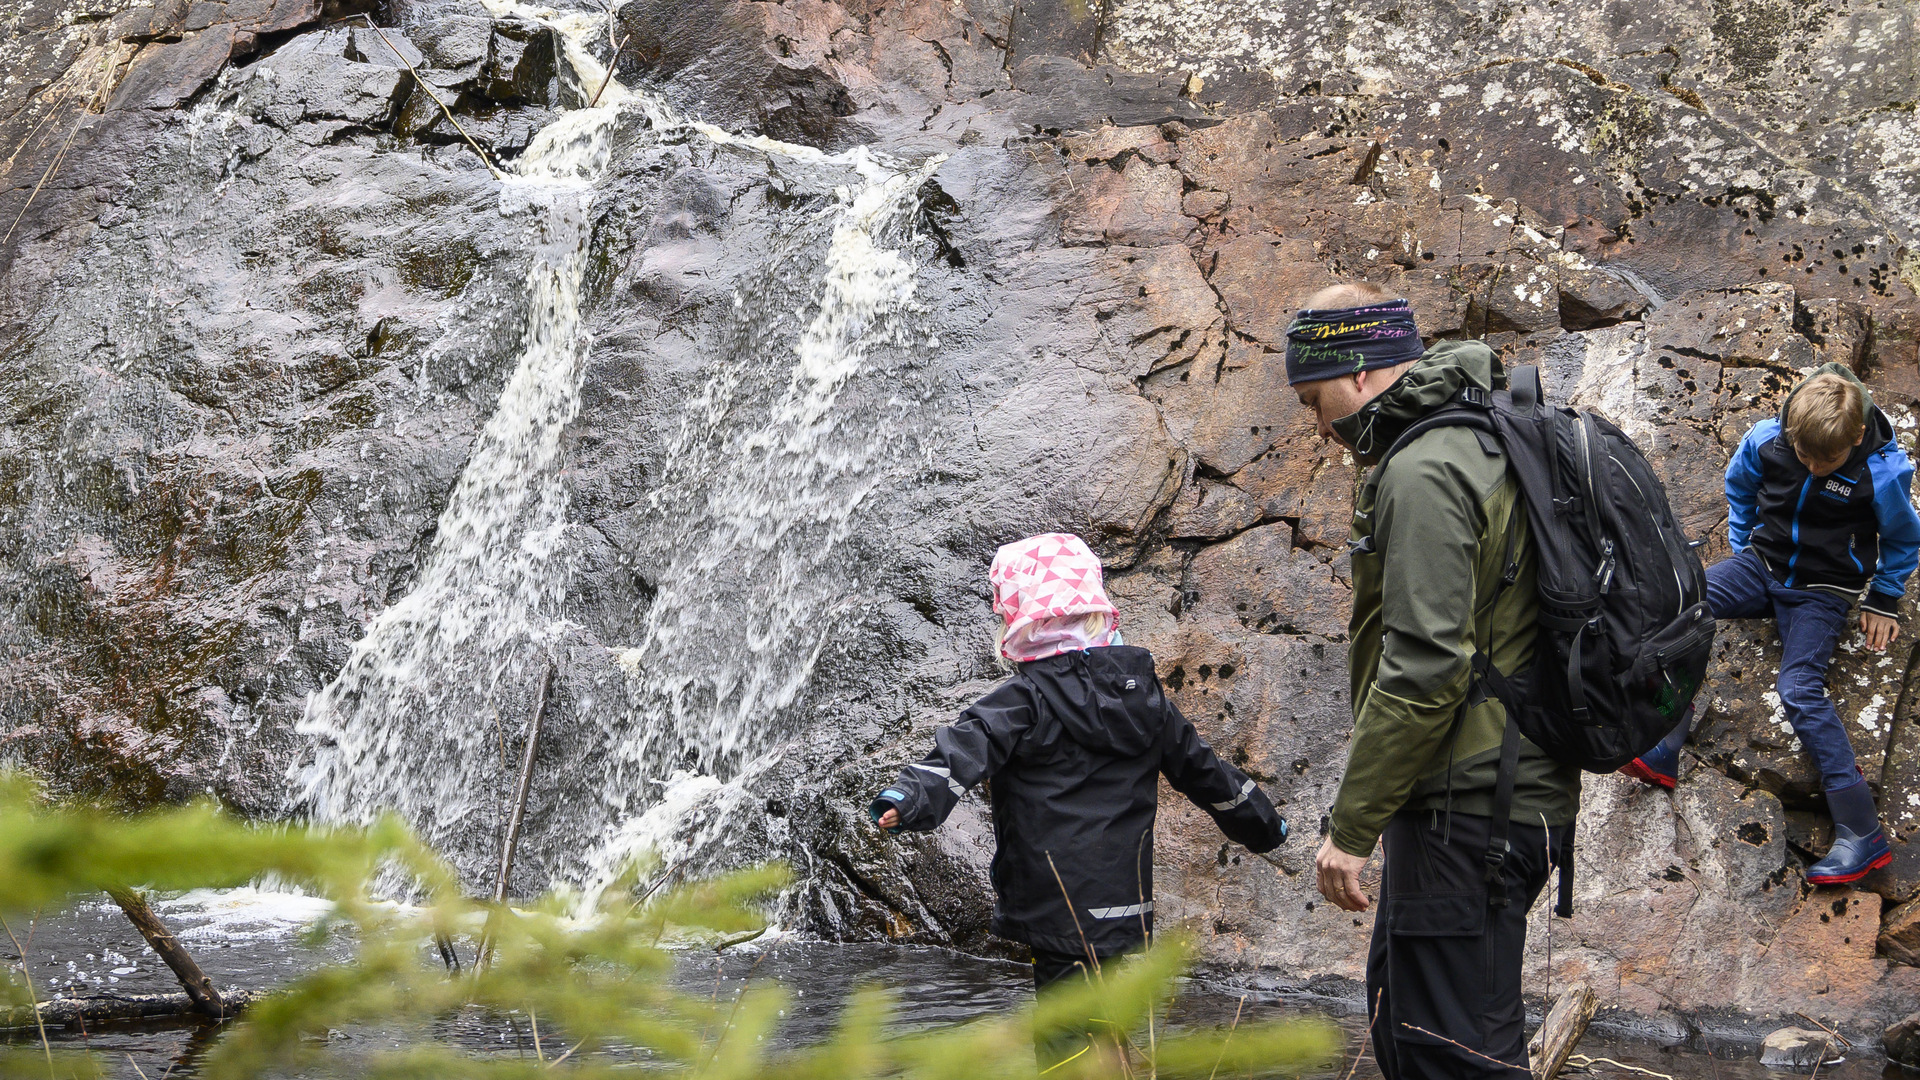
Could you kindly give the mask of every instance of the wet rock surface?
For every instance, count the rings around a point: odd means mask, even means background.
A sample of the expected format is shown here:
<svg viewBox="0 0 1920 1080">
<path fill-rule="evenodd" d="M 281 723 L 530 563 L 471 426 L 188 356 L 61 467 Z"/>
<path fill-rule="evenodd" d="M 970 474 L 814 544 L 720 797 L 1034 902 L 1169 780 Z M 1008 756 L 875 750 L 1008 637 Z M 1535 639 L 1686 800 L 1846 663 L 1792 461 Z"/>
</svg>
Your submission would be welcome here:
<svg viewBox="0 0 1920 1080">
<path fill-rule="evenodd" d="M 994 545 L 1044 528 L 1079 530 L 1105 555 L 1129 640 L 1154 649 L 1167 688 L 1217 748 L 1260 780 L 1297 829 L 1277 868 L 1223 843 L 1203 813 L 1169 797 L 1156 867 L 1160 924 L 1193 930 L 1211 961 L 1321 986 L 1359 978 L 1369 923 L 1318 902 L 1309 864 L 1348 738 L 1345 541 L 1356 471 L 1284 386 L 1284 328 L 1299 297 L 1338 276 L 1365 276 L 1409 295 L 1427 338 L 1484 337 L 1511 363 L 1542 363 L 1551 394 L 1603 410 L 1641 442 L 1709 559 L 1726 554 L 1720 476 L 1729 452 L 1807 365 L 1836 359 L 1864 373 L 1908 444 L 1915 433 L 1914 182 L 1910 13 L 1896 6 L 1619 4 L 1573 19 L 1535 5 L 1359 5 L 1334 33 L 1305 7 L 1223 36 L 1219 8 L 1125 0 L 1092 26 L 1083 6 L 1037 3 L 631 3 L 594 49 L 627 82 L 718 126 L 838 151 L 863 143 L 906 161 L 947 154 L 922 188 L 913 233 L 891 238 L 915 263 L 914 304 L 839 391 L 831 449 L 866 455 L 825 536 L 847 581 L 800 615 L 759 606 L 742 619 L 817 619 L 797 696 L 753 718 L 752 746 L 773 755 L 716 858 L 790 857 L 802 875 L 791 918 L 820 933 L 1006 951 L 985 934 L 990 824 L 977 796 L 934 836 L 884 839 L 864 822 L 870 791 L 995 678 L 983 569 Z M 537 221 L 490 176 L 582 97 L 550 27 L 459 0 L 395 3 L 343 24 L 353 5 L 37 0 L 0 18 L 0 135 L 9 149 L 0 190 L 0 597 L 5 748 L 69 792 L 144 802 L 212 793 L 250 814 L 284 814 L 307 742 L 292 727 L 375 617 L 413 589 L 447 501 L 519 351 Z M 658 127 L 631 110 L 591 206 L 582 410 L 567 432 L 564 628 L 547 645 L 560 670 L 518 884 L 578 874 L 583 843 L 657 797 L 666 775 L 605 776 L 595 739 L 653 716 L 633 704 L 648 658 L 630 656 L 656 603 L 681 603 L 679 560 L 726 525 L 726 499 L 762 493 L 765 444 L 711 407 L 765 415 L 783 398 L 851 170 Z M 1896 843 L 1896 864 L 1849 889 L 1809 889 L 1801 873 L 1826 844 L 1824 808 L 1772 692 L 1779 645 L 1764 623 L 1726 626 L 1677 793 L 1588 777 L 1572 923 L 1535 913 L 1528 988 L 1587 980 L 1612 1008 L 1671 1019 L 1718 1011 L 1884 1026 L 1920 991 L 1910 914 L 1920 895 L 1920 756 L 1910 616 L 1888 655 L 1843 641 L 1831 685 Z M 502 742 L 523 730 L 537 664 L 502 660 Z M 1846 72 L 1844 110 L 1814 91 Z"/>
<path fill-rule="evenodd" d="M 1883 1046 L 1889 1058 L 1910 1068 L 1920 1067 L 1920 1012 L 1905 1017 L 1887 1028 L 1883 1037 Z"/>
</svg>

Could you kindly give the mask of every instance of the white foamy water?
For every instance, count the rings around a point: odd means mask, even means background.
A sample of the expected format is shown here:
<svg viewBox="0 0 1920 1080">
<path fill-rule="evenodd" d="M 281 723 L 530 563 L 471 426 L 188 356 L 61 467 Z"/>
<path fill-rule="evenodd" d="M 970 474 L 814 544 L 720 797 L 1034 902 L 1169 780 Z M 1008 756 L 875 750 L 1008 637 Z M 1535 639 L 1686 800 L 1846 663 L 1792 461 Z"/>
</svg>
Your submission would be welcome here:
<svg viewBox="0 0 1920 1080">
<path fill-rule="evenodd" d="M 184 943 L 225 943 L 281 940 L 294 936 L 329 915 L 335 907 L 332 901 L 294 889 L 249 886 L 225 889 L 200 889 L 152 901 L 156 911 L 178 927 L 175 934 Z"/>
<path fill-rule="evenodd" d="M 319 740 L 320 750 L 299 782 L 301 798 L 321 821 L 366 822 L 385 809 L 400 810 L 432 843 L 483 848 L 498 826 L 499 791 L 490 778 L 509 756 L 496 698 L 497 682 L 556 632 L 564 581 L 550 566 L 566 527 L 568 494 L 559 474 L 562 433 L 579 412 L 584 353 L 579 304 L 587 251 L 592 183 L 607 170 L 618 103 L 571 111 L 538 133 L 500 190 L 501 212 L 530 217 L 529 315 L 516 363 L 447 503 L 415 588 L 373 620 L 337 677 L 312 700 L 298 730 Z"/>
<path fill-rule="evenodd" d="M 295 778 L 303 801 L 323 821 L 364 821 L 393 808 L 474 875 L 494 859 L 528 718 L 523 685 L 545 665 L 539 656 L 564 630 L 564 573 L 556 556 L 568 522 L 560 435 L 578 414 L 586 348 L 579 311 L 594 183 L 611 165 L 613 132 L 623 112 L 640 112 L 653 128 L 690 131 L 717 145 L 771 154 L 847 179 L 801 235 L 830 235 L 802 329 L 790 344 L 723 357 L 685 410 L 658 483 L 638 512 L 667 555 L 640 639 L 615 652 L 628 677 L 625 700 L 596 700 L 604 775 L 566 777 L 570 789 L 587 788 L 580 815 L 598 815 L 605 831 L 584 850 L 551 860 L 603 882 L 631 855 L 650 850 L 679 863 L 727 842 L 727 813 L 775 749 L 786 719 L 860 584 L 835 562 L 856 511 L 879 481 L 884 431 L 844 431 L 838 400 L 875 345 L 901 338 L 900 316 L 913 307 L 914 265 L 898 248 L 908 237 L 920 186 L 941 159 L 906 168 L 861 148 L 837 155 L 683 119 L 665 103 L 611 81 L 589 46 L 607 27 L 603 16 L 485 0 L 492 14 L 545 22 L 560 33 L 574 93 L 600 106 L 572 110 L 538 133 L 500 193 L 503 212 L 534 211 L 529 317 L 517 362 L 454 490 L 414 589 L 373 621 L 334 681 L 312 699 L 300 730 L 318 740 L 314 763 Z M 765 296 L 735 295 L 736 318 L 744 327 L 764 322 Z M 784 388 L 762 399 L 752 394 L 782 364 Z"/>
<path fill-rule="evenodd" d="M 663 481 L 650 496 L 647 520 L 678 530 L 640 641 L 617 656 L 630 675 L 628 718 L 608 758 L 613 789 L 636 796 L 630 820 L 615 829 L 589 861 L 597 877 L 612 873 L 628 856 L 651 849 L 670 863 L 691 860 L 733 842 L 732 810 L 754 804 L 745 797 L 754 775 L 777 759 L 780 740 L 793 734 L 786 714 L 806 689 L 821 653 L 863 598 L 862 568 L 842 554 L 857 512 L 886 474 L 879 466 L 886 432 L 845 429 L 837 400 L 876 344 L 896 343 L 915 294 L 913 264 L 891 244 L 904 239 L 919 188 L 941 159 L 895 172 L 858 148 L 842 158 L 865 183 L 839 192 L 815 310 L 796 343 L 784 387 L 762 413 L 752 410 L 740 367 L 721 366 L 684 411 Z"/>
</svg>

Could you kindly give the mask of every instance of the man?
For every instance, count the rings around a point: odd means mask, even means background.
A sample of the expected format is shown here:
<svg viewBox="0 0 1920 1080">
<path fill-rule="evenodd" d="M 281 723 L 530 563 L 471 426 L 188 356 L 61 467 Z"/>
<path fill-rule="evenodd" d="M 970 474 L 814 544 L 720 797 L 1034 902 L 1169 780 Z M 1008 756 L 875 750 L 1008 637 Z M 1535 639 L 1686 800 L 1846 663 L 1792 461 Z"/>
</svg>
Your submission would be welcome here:
<svg viewBox="0 0 1920 1080">
<path fill-rule="evenodd" d="M 1421 433 L 1367 476 L 1356 497 L 1351 539 L 1353 595 L 1349 663 L 1355 726 L 1348 762 L 1316 860 L 1319 891 L 1347 912 L 1370 908 L 1360 875 L 1378 842 L 1385 847 L 1380 899 L 1366 971 L 1374 1050 L 1386 1078 L 1511 1077 L 1527 1065 L 1520 979 L 1528 910 L 1546 882 L 1554 853 L 1566 850 L 1578 802 L 1579 774 L 1521 738 L 1510 813 L 1509 848 L 1497 871 L 1489 874 L 1491 819 L 1506 719 L 1499 701 L 1473 690 L 1472 657 L 1481 650 L 1503 674 L 1517 675 L 1531 664 L 1536 612 L 1534 556 L 1520 492 L 1496 443 L 1467 427 L 1448 426 Z M 1346 446 L 1362 465 L 1373 465 L 1413 422 L 1455 400 L 1464 388 L 1490 393 L 1505 381 L 1496 357 L 1482 342 L 1442 342 L 1423 352 L 1408 303 L 1375 285 L 1348 282 L 1315 293 L 1289 329 L 1288 376 L 1302 403 L 1316 412 L 1319 433 Z"/>
</svg>

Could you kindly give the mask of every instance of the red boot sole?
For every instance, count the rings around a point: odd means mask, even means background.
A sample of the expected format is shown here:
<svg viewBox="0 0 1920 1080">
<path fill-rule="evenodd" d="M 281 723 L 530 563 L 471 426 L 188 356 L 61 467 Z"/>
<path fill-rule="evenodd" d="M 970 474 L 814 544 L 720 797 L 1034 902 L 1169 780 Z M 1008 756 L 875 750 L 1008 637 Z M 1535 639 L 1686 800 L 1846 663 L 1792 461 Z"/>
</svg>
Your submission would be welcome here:
<svg viewBox="0 0 1920 1080">
<path fill-rule="evenodd" d="M 1618 772 L 1650 786 L 1654 786 L 1671 790 L 1676 787 L 1676 779 L 1656 773 L 1644 764 L 1641 759 L 1637 758 L 1622 768 Z"/>
<path fill-rule="evenodd" d="M 1815 885 L 1831 885 L 1846 884 L 1858 881 L 1874 871 L 1888 866 L 1893 860 L 1893 855 L 1889 852 L 1880 856 L 1871 862 L 1864 869 L 1849 875 L 1835 876 L 1807 877 L 1808 882 Z"/>
</svg>

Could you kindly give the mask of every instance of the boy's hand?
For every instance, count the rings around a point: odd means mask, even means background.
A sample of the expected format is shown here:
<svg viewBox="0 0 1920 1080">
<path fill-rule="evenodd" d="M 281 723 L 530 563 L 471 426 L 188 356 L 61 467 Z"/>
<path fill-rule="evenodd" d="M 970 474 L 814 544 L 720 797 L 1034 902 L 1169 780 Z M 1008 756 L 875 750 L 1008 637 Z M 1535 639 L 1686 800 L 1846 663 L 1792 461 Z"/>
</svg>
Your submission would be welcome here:
<svg viewBox="0 0 1920 1080">
<path fill-rule="evenodd" d="M 897 828 L 901 822 L 897 808 L 889 808 L 877 821 L 878 826 L 883 829 L 890 829 Z"/>
<path fill-rule="evenodd" d="M 1324 840 L 1315 858 L 1319 892 L 1323 897 L 1343 910 L 1354 912 L 1365 911 L 1371 904 L 1361 887 L 1360 874 L 1369 859 L 1353 856 L 1334 846 L 1330 836 Z"/>
<path fill-rule="evenodd" d="M 1885 651 L 1897 636 L 1899 628 L 1897 619 L 1863 610 L 1860 615 L 1860 626 L 1869 647 L 1876 651 Z"/>
</svg>

